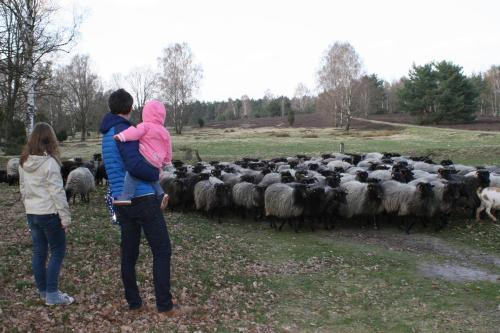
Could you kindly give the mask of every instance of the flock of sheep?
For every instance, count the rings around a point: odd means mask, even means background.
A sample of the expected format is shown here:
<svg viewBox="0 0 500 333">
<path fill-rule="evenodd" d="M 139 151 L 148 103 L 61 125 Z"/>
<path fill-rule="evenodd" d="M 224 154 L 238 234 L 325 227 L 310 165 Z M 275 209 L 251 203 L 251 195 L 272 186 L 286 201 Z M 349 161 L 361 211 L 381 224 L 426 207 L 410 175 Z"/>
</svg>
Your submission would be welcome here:
<svg viewBox="0 0 500 333">
<path fill-rule="evenodd" d="M 323 224 L 327 229 L 333 227 L 337 220 L 363 220 L 377 227 L 381 219 L 403 224 L 407 233 L 418 220 L 424 224 L 433 223 L 437 229 L 444 227 L 452 214 L 480 217 L 480 211 L 484 209 L 491 218 L 496 218 L 489 212 L 497 203 L 488 198 L 487 188 L 500 188 L 500 168 L 496 166 L 473 167 L 454 163 L 447 159 L 438 164 L 426 157 L 410 157 L 392 153 L 344 154 L 337 153 L 313 157 L 303 155 L 265 160 L 244 158 L 233 163 L 215 161 L 186 165 L 181 161 L 173 161 L 173 166 L 165 169 L 160 178 L 161 185 L 170 197 L 168 208 L 185 212 L 194 208 L 220 220 L 223 214 L 231 210 L 243 216 L 250 214 L 256 219 L 267 218 L 272 227 L 280 229 L 287 223 L 297 232 L 302 225 L 308 225 L 313 231 L 316 224 Z M 95 154 L 93 161 L 84 162 L 80 159 L 64 161 L 61 170 L 68 199 L 79 194 L 82 201 L 89 202 L 89 193 L 107 177 L 99 154 Z M 13 159 L 8 162 L 6 171 L 0 171 L 0 180 L 15 184 L 19 160 Z"/>
<path fill-rule="evenodd" d="M 445 159 L 439 165 L 426 157 L 411 157 L 388 153 L 370 153 L 365 155 L 349 154 L 325 154 L 320 157 L 309 157 L 304 155 L 266 160 L 247 158 L 232 163 L 213 161 L 209 163 L 201 162 L 195 165 L 185 165 L 180 161 L 174 161 L 174 168 L 165 171 L 160 180 L 162 186 L 171 198 L 169 205 L 173 209 L 189 210 L 193 207 L 219 219 L 223 213 L 232 210 L 243 215 L 252 214 L 256 218 L 268 217 L 272 227 L 282 228 L 286 222 L 296 231 L 306 223 L 313 229 L 319 222 L 329 229 L 338 220 L 364 220 L 377 226 L 380 219 L 403 222 L 407 233 L 418 220 L 425 224 L 435 222 L 436 229 L 444 227 L 452 214 L 475 214 L 481 202 L 478 191 L 491 186 L 500 187 L 500 168 L 495 166 L 473 167 L 457 164 Z"/>
</svg>

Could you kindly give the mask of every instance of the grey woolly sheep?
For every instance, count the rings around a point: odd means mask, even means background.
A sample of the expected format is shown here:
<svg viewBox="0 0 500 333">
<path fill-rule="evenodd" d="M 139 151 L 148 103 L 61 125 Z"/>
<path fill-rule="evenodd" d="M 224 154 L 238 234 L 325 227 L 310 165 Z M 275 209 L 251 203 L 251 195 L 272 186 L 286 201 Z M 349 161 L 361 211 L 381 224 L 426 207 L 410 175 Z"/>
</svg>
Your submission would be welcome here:
<svg viewBox="0 0 500 333">
<path fill-rule="evenodd" d="M 250 211 L 248 212 L 254 213 L 255 217 L 263 216 L 262 215 L 264 207 L 264 195 L 266 187 L 265 186 L 257 185 L 247 181 L 243 181 L 235 185 L 232 189 L 232 199 L 235 206 L 239 207 L 243 217 L 244 217 L 245 211 Z"/>
<path fill-rule="evenodd" d="M 78 167 L 70 172 L 65 186 L 66 195 L 69 202 L 72 196 L 73 198 L 73 203 L 75 203 L 75 198 L 77 194 L 80 194 L 82 202 L 90 203 L 90 198 L 89 193 L 95 190 L 95 181 L 93 176 L 91 172 L 88 168 L 84 167 Z"/>
<path fill-rule="evenodd" d="M 365 216 L 369 218 L 373 218 L 374 225 L 377 226 L 376 215 L 377 215 L 384 211 L 381 202 L 383 193 L 380 184 L 376 183 L 364 183 L 357 181 L 351 181 L 341 184 L 341 186 L 347 193 L 346 198 L 347 204 L 342 206 L 339 211 L 341 216 L 348 218 L 352 218 L 354 216 Z"/>
<path fill-rule="evenodd" d="M 306 190 L 306 185 L 300 184 L 294 184 L 293 186 L 290 184 L 277 183 L 271 185 L 266 189 L 264 197 L 266 216 L 275 217 L 279 219 L 283 219 L 283 221 L 279 228 L 281 230 L 285 222 L 294 223 L 295 225 L 295 229 L 297 232 L 297 221 L 294 221 L 301 217 L 303 213 L 307 195 Z M 271 227 L 276 227 L 274 220 L 271 220 Z"/>
<path fill-rule="evenodd" d="M 8 160 L 6 170 L 7 177 L 7 181 L 9 185 L 10 186 L 19 184 L 19 158 L 12 158 Z"/>
<path fill-rule="evenodd" d="M 197 210 L 202 210 L 209 214 L 212 219 L 215 213 L 217 213 L 219 224 L 221 221 L 221 216 L 225 208 L 229 207 L 230 203 L 230 193 L 227 185 L 219 179 L 214 177 L 209 177 L 209 179 L 197 182 L 194 188 L 194 201 Z"/>
<path fill-rule="evenodd" d="M 434 194 L 430 183 L 416 181 L 412 184 L 401 183 L 393 180 L 383 182 L 381 185 L 383 191 L 382 206 L 386 213 L 398 216 L 415 218 L 418 217 L 424 217 L 428 215 L 428 207 L 433 203 L 430 201 L 434 200 Z M 406 232 L 408 233 L 415 222 L 414 218 L 406 227 Z"/>
</svg>

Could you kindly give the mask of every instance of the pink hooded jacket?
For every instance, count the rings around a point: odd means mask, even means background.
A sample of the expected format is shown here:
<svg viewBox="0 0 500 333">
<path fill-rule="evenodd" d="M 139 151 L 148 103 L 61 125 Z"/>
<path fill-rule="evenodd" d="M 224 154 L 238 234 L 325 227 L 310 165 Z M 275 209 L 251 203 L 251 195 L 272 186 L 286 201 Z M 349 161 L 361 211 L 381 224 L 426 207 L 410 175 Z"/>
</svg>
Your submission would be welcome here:
<svg viewBox="0 0 500 333">
<path fill-rule="evenodd" d="M 170 134 L 164 126 L 166 115 L 166 110 L 162 102 L 151 100 L 144 105 L 142 114 L 143 122 L 137 125 L 137 127 L 132 126 L 116 135 L 122 143 L 123 142 L 139 140 L 139 151 L 150 164 L 161 169 L 166 164 L 171 163 L 172 157 L 172 146 Z"/>
</svg>

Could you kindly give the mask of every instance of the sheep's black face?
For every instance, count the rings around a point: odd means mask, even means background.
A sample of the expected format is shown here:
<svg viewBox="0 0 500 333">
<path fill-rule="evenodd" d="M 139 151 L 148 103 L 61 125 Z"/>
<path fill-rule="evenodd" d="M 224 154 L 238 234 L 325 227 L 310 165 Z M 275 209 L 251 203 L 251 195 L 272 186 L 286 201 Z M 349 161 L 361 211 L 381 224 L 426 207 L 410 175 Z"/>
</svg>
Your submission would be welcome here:
<svg viewBox="0 0 500 333">
<path fill-rule="evenodd" d="M 221 170 L 219 169 L 215 169 L 211 171 L 212 176 L 217 177 L 217 178 L 221 177 Z"/>
<path fill-rule="evenodd" d="M 362 156 L 358 154 L 349 154 L 352 158 L 353 160 L 351 164 L 356 165 L 354 164 L 358 164 L 362 159 Z"/>
<path fill-rule="evenodd" d="M 297 168 L 298 162 L 296 161 L 291 161 L 288 163 L 293 170 L 296 166 Z"/>
<path fill-rule="evenodd" d="M 460 198 L 462 190 L 463 184 L 459 182 L 449 182 L 445 185 L 443 193 L 443 200 L 446 202 L 454 202 L 458 200 Z"/>
<path fill-rule="evenodd" d="M 261 186 L 257 185 L 254 189 L 254 205 L 257 207 L 264 207 L 265 192 L 266 188 L 265 186 Z"/>
<path fill-rule="evenodd" d="M 314 163 L 310 163 L 312 164 L 309 164 L 309 169 L 312 170 L 318 170 L 319 166 L 319 164 Z"/>
<path fill-rule="evenodd" d="M 173 160 L 172 163 L 172 165 L 176 168 L 182 167 L 185 164 L 182 161 L 178 160 Z"/>
<path fill-rule="evenodd" d="M 476 173 L 481 187 L 488 187 L 490 183 L 490 173 L 488 170 L 484 170 L 477 170 L 477 172 Z"/>
<path fill-rule="evenodd" d="M 389 166 L 383 165 L 377 165 L 376 168 L 376 170 L 389 170 L 390 168 Z"/>
<path fill-rule="evenodd" d="M 200 164 L 193 167 L 193 172 L 196 173 L 201 173 L 205 168 L 205 166 Z"/>
<path fill-rule="evenodd" d="M 377 169 L 377 168 L 379 164 L 375 163 L 370 163 L 369 169 L 367 170 L 372 171 L 378 170 Z"/>
<path fill-rule="evenodd" d="M 399 182 L 405 183 L 406 181 L 406 179 L 403 173 L 399 171 L 393 171 L 392 174 L 392 179 Z"/>
<path fill-rule="evenodd" d="M 215 195 L 220 206 L 225 206 L 228 204 L 229 200 L 229 187 L 225 184 L 216 184 L 214 185 L 215 191 Z"/>
<path fill-rule="evenodd" d="M 294 199 L 295 203 L 304 204 L 306 201 L 308 196 L 307 189 L 307 185 L 301 184 L 296 184 L 294 187 Z"/>
<path fill-rule="evenodd" d="M 271 170 L 267 167 L 265 168 L 261 171 L 261 174 L 264 175 L 271 173 Z"/>
<path fill-rule="evenodd" d="M 345 171 L 343 167 L 340 167 L 338 166 L 334 168 L 334 172 L 341 173 L 343 173 Z"/>
<path fill-rule="evenodd" d="M 392 164 L 393 162 L 393 160 L 389 157 L 385 157 L 381 159 L 382 163 L 387 164 Z"/>
<path fill-rule="evenodd" d="M 396 163 L 394 167 L 401 168 L 407 168 L 408 166 L 408 162 L 404 161 L 400 161 Z"/>
<path fill-rule="evenodd" d="M 340 189 L 336 189 L 334 192 L 334 193 L 333 197 L 336 202 L 343 204 L 347 204 L 347 199 L 346 201 L 347 196 L 347 192 L 344 190 Z"/>
<path fill-rule="evenodd" d="M 240 176 L 240 181 L 243 182 L 253 183 L 255 179 L 255 177 L 250 175 L 244 175 Z"/>
<path fill-rule="evenodd" d="M 376 183 L 370 183 L 367 185 L 367 189 L 368 199 L 374 201 L 378 201 L 382 199 L 383 193 L 380 184 Z"/>
<path fill-rule="evenodd" d="M 402 172 L 405 178 L 405 182 L 407 183 L 413 180 L 414 180 L 414 175 L 412 171 L 413 170 L 407 169 L 403 169 Z"/>
<path fill-rule="evenodd" d="M 330 176 L 326 177 L 326 182 L 328 186 L 335 188 L 339 186 L 340 184 L 341 178 L 337 175 L 333 176 Z"/>
<path fill-rule="evenodd" d="M 368 178 L 368 172 L 364 171 L 357 171 L 356 174 L 356 179 L 361 182 L 366 182 Z"/>
<path fill-rule="evenodd" d="M 309 188 L 306 193 L 308 202 L 311 204 L 319 204 L 324 201 L 325 195 L 325 189 L 320 187 L 317 187 L 313 188 Z"/>
<path fill-rule="evenodd" d="M 70 199 L 73 195 L 73 190 L 69 189 L 67 189 L 65 190 L 67 201 L 69 202 Z"/>
<path fill-rule="evenodd" d="M 345 162 L 352 164 L 353 162 L 353 158 L 351 157 L 346 157 L 342 158 L 342 161 Z"/>
<path fill-rule="evenodd" d="M 432 187 L 434 186 L 429 183 L 421 182 L 417 184 L 417 189 L 419 190 L 421 199 L 425 199 L 432 198 L 434 195 Z"/>
<path fill-rule="evenodd" d="M 441 178 L 449 180 L 451 175 L 451 170 L 447 168 L 442 168 L 438 169 L 438 174 Z"/>
<path fill-rule="evenodd" d="M 208 180 L 210 176 L 210 174 L 206 173 L 201 173 L 199 176 L 200 181 L 204 180 Z"/>
<path fill-rule="evenodd" d="M 331 176 L 334 174 L 334 171 L 327 169 L 321 169 L 319 172 L 321 175 L 326 177 Z"/>
<path fill-rule="evenodd" d="M 324 159 L 327 159 L 332 158 L 332 154 L 326 153 L 328 154 L 323 154 L 320 156 Z"/>
<path fill-rule="evenodd" d="M 233 167 L 227 166 L 225 167 L 224 167 L 223 171 L 227 173 L 234 173 L 235 171 L 235 169 Z"/>
<path fill-rule="evenodd" d="M 440 165 L 445 166 L 449 166 L 455 164 L 449 159 L 444 159 L 446 160 L 442 160 L 440 163 Z"/>
</svg>

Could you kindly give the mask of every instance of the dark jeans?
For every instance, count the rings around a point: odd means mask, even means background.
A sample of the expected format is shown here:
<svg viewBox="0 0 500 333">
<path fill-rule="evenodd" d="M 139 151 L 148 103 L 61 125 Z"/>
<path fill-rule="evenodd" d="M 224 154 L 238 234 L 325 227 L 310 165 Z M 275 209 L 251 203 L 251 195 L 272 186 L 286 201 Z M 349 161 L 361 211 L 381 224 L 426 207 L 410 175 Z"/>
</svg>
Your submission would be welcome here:
<svg viewBox="0 0 500 333">
<path fill-rule="evenodd" d="M 158 311 L 167 311 L 171 309 L 173 305 L 170 290 L 170 278 L 171 244 L 166 224 L 160 206 L 160 200 L 154 195 L 149 195 L 137 198 L 133 198 L 131 206 L 119 206 L 115 207 L 118 219 L 121 223 L 121 249 L 122 253 L 121 264 L 122 279 L 124 286 L 126 299 L 131 309 L 141 308 L 142 302 L 137 284 L 135 267 L 139 254 L 139 248 L 141 236 L 141 229 L 143 230 L 152 252 L 153 256 L 153 275 L 157 307 Z"/>
<path fill-rule="evenodd" d="M 33 247 L 32 266 L 38 291 L 45 291 L 49 293 L 58 291 L 58 281 L 61 268 L 66 251 L 66 237 L 58 214 L 39 215 L 27 214 L 28 223 L 30 228 L 33 242 Z M 48 248 L 50 247 L 51 255 L 47 266 Z"/>
</svg>

